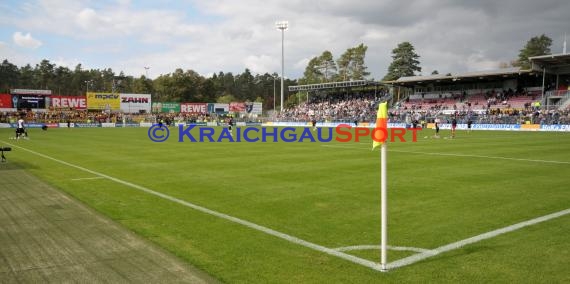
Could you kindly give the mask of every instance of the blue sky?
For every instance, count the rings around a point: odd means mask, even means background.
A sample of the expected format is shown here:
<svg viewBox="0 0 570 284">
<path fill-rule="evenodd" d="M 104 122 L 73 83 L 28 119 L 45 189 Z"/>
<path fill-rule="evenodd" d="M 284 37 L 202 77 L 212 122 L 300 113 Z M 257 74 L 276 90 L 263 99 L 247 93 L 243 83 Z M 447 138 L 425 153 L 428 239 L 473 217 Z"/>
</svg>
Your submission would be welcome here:
<svg viewBox="0 0 570 284">
<path fill-rule="evenodd" d="M 519 50 L 531 37 L 544 33 L 554 39 L 553 53 L 561 52 L 564 33 L 570 34 L 570 1 L 519 1 L 515 0 L 487 1 L 420 0 L 391 2 L 374 0 L 346 1 L 342 0 L 314 1 L 291 0 L 287 1 L 232 0 L 134 1 L 32 0 L 16 1 L 0 1 L 0 60 L 6 59 L 19 66 L 38 63 L 43 59 L 72 68 L 81 63 L 84 68 L 111 68 L 117 73 L 121 71 L 137 77 L 145 73 L 144 67 L 148 65 L 150 78 L 173 72 L 176 68 L 191 69 L 205 76 L 221 71 L 238 73 L 248 67 L 253 73 L 280 72 L 281 34 L 274 26 L 276 21 L 284 19 L 289 21 L 290 28 L 285 32 L 285 77 L 300 78 L 309 59 L 329 49 L 337 59 L 347 48 L 363 43 L 368 46 L 366 61 L 372 78 L 378 79 L 383 77 L 391 60 L 391 50 L 401 41 L 411 41 L 419 55 L 423 75 L 437 69 L 440 73 L 496 69 L 500 64 L 516 58 Z"/>
</svg>

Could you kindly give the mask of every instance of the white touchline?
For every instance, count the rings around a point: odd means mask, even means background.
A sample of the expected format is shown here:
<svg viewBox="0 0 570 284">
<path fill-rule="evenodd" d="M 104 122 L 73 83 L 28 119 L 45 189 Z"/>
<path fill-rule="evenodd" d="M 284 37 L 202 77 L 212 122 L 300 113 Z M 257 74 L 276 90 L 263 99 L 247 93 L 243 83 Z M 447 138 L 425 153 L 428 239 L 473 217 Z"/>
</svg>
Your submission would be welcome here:
<svg viewBox="0 0 570 284">
<path fill-rule="evenodd" d="M 188 207 L 204 213 L 218 217 L 265 233 L 311 249 L 335 256 L 372 269 L 378 271 L 383 271 L 379 263 L 357 257 L 329 248 L 300 239 L 251 222 L 206 208 L 141 186 L 79 166 L 22 147 L 9 143 L 4 143 L 47 159 L 81 170 L 116 182 L 130 187 Z M 484 240 L 528 226 L 566 215 L 570 213 L 570 209 L 566 209 L 558 212 L 512 225 L 463 240 L 446 245 L 389 263 L 386 268 L 391 269 L 409 265 L 422 260 L 442 253 L 463 247 L 463 246 Z"/>
<path fill-rule="evenodd" d="M 105 178 L 100 176 L 98 177 L 92 177 L 84 178 L 80 178 L 70 179 L 73 181 L 91 180 L 96 179 L 100 179 Z"/>
<path fill-rule="evenodd" d="M 444 153 L 420 152 L 414 151 L 392 150 L 388 150 L 391 152 L 395 152 L 415 154 L 429 155 L 446 156 L 464 157 L 477 158 L 495 159 L 508 160 L 519 161 L 534 162 L 543 163 L 566 164 L 570 164 L 570 162 L 566 161 L 544 160 L 531 159 L 515 158 L 508 157 L 492 156 L 478 155 L 464 154 Z"/>
<path fill-rule="evenodd" d="M 518 161 L 533 162 L 544 163 L 565 164 L 570 164 L 569 161 L 542 160 L 517 158 L 494 156 L 464 154 L 444 153 L 430 152 L 408 151 L 388 149 L 388 152 L 393 152 L 415 154 L 427 155 L 444 156 L 464 157 L 475 158 L 494 159 L 509 160 Z M 320 145 L 323 147 L 337 148 L 344 149 L 354 149 L 371 150 L 371 148 L 356 147 L 352 146 L 334 145 Z"/>
<path fill-rule="evenodd" d="M 368 150 L 372 151 L 372 146 L 371 146 L 368 148 L 359 147 L 339 145 L 320 145 L 323 147 L 335 148 L 346 149 L 353 149 Z"/>
<path fill-rule="evenodd" d="M 401 259 L 388 264 L 388 269 L 392 269 L 409 265 L 425 259 L 442 253 L 461 248 L 461 247 L 487 239 L 495 237 L 499 235 L 514 231 L 528 226 L 543 222 L 569 214 L 570 214 L 570 209 L 566 209 L 558 212 L 515 224 L 479 235 L 466 239 L 439 247 L 425 252 Z"/>
<path fill-rule="evenodd" d="M 5 143 L 7 144 L 47 159 L 87 172 L 113 181 L 130 187 L 191 208 L 201 212 L 221 218 L 262 232 L 288 241 L 308 248 L 341 258 L 370 268 L 379 271 L 382 269 L 379 264 L 369 260 L 364 259 L 337 251 L 333 249 L 309 242 L 290 235 L 285 234 L 263 226 L 241 219 L 200 206 L 141 186 L 110 176 L 73 164 L 22 147 L 9 143 Z"/>
</svg>

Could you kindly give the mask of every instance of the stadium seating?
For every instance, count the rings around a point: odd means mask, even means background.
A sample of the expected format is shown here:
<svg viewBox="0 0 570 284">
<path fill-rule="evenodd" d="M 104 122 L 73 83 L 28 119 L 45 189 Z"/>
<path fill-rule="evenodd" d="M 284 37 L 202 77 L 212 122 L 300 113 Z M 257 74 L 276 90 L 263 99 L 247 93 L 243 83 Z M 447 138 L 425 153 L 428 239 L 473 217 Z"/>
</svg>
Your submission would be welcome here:
<svg viewBox="0 0 570 284">
<path fill-rule="evenodd" d="M 494 90 L 468 90 L 461 93 L 451 93 L 447 92 L 437 93 L 417 93 L 412 95 L 400 104 L 404 109 L 411 110 L 465 110 L 470 109 L 475 110 L 498 109 L 513 109 L 520 110 L 527 109 L 537 96 L 536 90 L 529 92 L 523 91 L 519 93 L 511 90 L 497 92 Z"/>
</svg>

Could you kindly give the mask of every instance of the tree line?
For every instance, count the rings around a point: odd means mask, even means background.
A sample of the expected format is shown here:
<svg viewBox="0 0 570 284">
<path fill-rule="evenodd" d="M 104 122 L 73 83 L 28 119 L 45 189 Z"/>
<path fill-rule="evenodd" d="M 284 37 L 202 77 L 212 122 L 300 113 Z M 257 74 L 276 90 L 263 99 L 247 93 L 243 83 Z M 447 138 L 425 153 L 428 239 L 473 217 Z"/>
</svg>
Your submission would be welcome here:
<svg viewBox="0 0 570 284">
<path fill-rule="evenodd" d="M 310 84 L 354 80 L 363 80 L 367 78 L 370 73 L 366 71 L 365 57 L 368 47 L 361 43 L 360 45 L 347 49 L 340 57 L 335 60 L 331 52 L 326 49 L 321 55 L 313 57 L 308 63 L 305 69 L 303 76 L 299 81 L 300 84 Z M 421 75 L 422 69 L 420 62 L 420 56 L 416 53 L 415 48 L 410 42 L 406 41 L 398 44 L 392 51 L 392 63 L 387 67 L 387 72 L 381 81 L 391 81 L 399 79 L 401 77 Z M 543 34 L 531 38 L 519 52 L 518 58 L 513 60 L 509 64 L 502 63 L 496 68 L 519 67 L 523 69 L 530 69 L 529 57 L 550 54 L 551 52 L 550 47 L 552 43 L 552 39 Z M 431 75 L 439 74 L 438 70 L 432 70 Z"/>
<path fill-rule="evenodd" d="M 299 81 L 300 84 L 309 84 L 356 80 L 365 80 L 370 74 L 365 63 L 365 57 L 368 47 L 362 43 L 355 47 L 349 48 L 335 61 L 331 52 L 327 50 L 320 55 L 313 58 L 309 61 L 307 67 L 305 68 L 304 75 Z"/>
<path fill-rule="evenodd" d="M 410 42 L 401 42 L 392 52 L 393 62 L 389 65 L 387 73 L 383 79 L 383 81 L 389 81 L 396 80 L 401 77 L 412 76 L 417 76 L 422 70 L 419 59 L 420 57 L 415 51 L 415 49 Z M 544 34 L 541 35 L 533 37 L 525 44 L 523 48 L 519 50 L 518 58 L 508 63 L 499 63 L 498 68 L 519 67 L 522 69 L 531 69 L 529 57 L 545 55 L 551 54 L 552 39 Z M 438 70 L 434 70 L 430 73 L 433 75 L 439 74 Z M 445 75 L 449 76 L 452 74 L 448 73 Z"/>
<path fill-rule="evenodd" d="M 57 95 L 84 95 L 87 91 L 133 93 L 146 93 L 153 94 L 153 100 L 165 102 L 215 102 L 226 103 L 234 101 L 249 101 L 262 102 L 264 109 L 273 109 L 275 96 L 275 105 L 279 107 L 280 95 L 280 79 L 276 73 L 272 74 L 267 73 L 253 75 L 249 69 L 237 74 L 221 71 L 207 78 L 192 70 L 177 69 L 172 73 L 161 75 L 153 80 L 143 75 L 139 77 L 128 76 L 121 72 L 117 73 L 110 68 L 104 69 L 84 69 L 80 63 L 73 70 L 64 66 L 59 66 L 45 59 L 33 67 L 29 64 L 19 67 L 4 59 L 0 66 L 0 93 L 8 93 L 10 89 L 18 88 L 31 89 L 48 89 Z M 285 90 L 289 85 L 308 84 L 367 79 L 370 74 L 365 63 L 365 58 L 368 47 L 362 43 L 354 47 L 349 48 L 335 60 L 331 51 L 323 51 L 321 55 L 314 57 L 309 61 L 301 79 L 284 79 Z M 401 77 L 418 75 L 422 70 L 420 63 L 420 57 L 411 43 L 406 41 L 398 44 L 392 51 L 392 60 L 382 81 L 396 80 Z M 534 56 L 549 54 L 552 39 L 544 35 L 532 37 L 520 51 L 518 58 L 510 63 L 511 66 L 519 66 L 524 69 L 530 68 L 528 58 Z M 298 101 L 293 94 L 285 98 L 287 107 L 293 105 Z M 508 67 L 508 63 L 496 67 Z M 439 74 L 436 69 L 431 74 Z"/>
<path fill-rule="evenodd" d="M 248 68 L 242 73 L 234 74 L 230 72 L 219 72 L 207 78 L 192 70 L 177 69 L 171 73 L 159 76 L 153 80 L 143 75 L 139 77 L 128 76 L 121 72 L 117 73 L 110 68 L 104 69 L 84 69 L 80 63 L 73 70 L 64 66 L 59 66 L 45 59 L 33 67 L 29 64 L 19 67 L 4 58 L 0 66 L 0 93 L 9 93 L 9 89 L 42 89 L 51 90 L 54 95 L 84 95 L 87 91 L 99 92 L 142 93 L 152 94 L 155 101 L 170 102 L 215 102 L 226 103 L 238 101 L 249 101 L 262 102 L 265 109 L 273 109 L 274 90 L 276 94 L 275 98 L 280 97 L 280 77 L 276 74 L 259 74 L 253 75 Z M 284 83 L 285 88 L 297 84 L 296 80 L 286 79 Z M 280 99 L 276 99 L 278 106 Z"/>
</svg>

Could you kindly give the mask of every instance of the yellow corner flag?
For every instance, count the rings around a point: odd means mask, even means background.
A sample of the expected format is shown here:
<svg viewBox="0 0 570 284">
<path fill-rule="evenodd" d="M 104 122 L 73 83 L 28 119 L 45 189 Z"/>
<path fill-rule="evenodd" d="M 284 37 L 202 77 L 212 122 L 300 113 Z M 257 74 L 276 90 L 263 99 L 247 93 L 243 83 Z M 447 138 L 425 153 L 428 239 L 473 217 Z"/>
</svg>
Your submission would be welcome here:
<svg viewBox="0 0 570 284">
<path fill-rule="evenodd" d="M 384 102 L 379 104 L 375 129 L 373 131 L 373 146 L 372 150 L 374 150 L 377 146 L 382 145 L 385 141 L 387 137 L 387 122 L 388 118 L 387 111 L 387 102 Z"/>
</svg>

